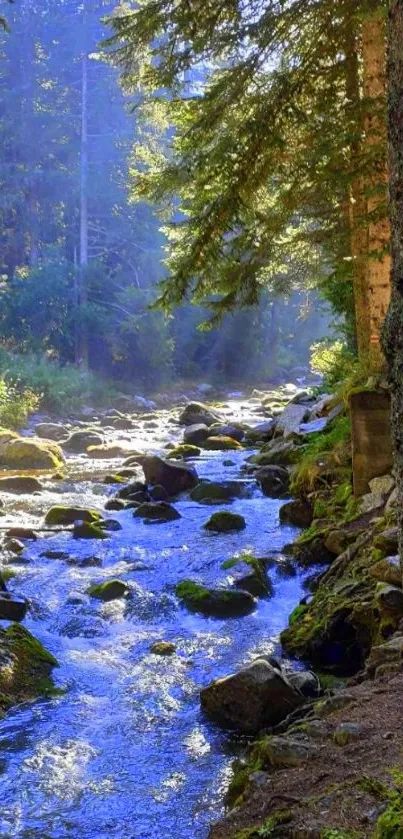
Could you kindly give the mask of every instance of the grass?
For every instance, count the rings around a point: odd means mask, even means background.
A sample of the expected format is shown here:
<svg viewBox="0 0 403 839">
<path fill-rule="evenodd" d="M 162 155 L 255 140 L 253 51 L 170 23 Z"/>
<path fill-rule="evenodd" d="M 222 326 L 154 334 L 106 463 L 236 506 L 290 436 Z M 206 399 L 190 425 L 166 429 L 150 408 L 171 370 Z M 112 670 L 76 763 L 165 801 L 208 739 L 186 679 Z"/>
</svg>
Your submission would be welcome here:
<svg viewBox="0 0 403 839">
<path fill-rule="evenodd" d="M 351 439 L 351 426 L 349 417 L 339 416 L 329 424 L 328 429 L 311 435 L 308 443 L 301 448 L 301 459 L 293 473 L 290 490 L 294 495 L 305 496 L 322 484 L 321 477 L 323 470 L 321 462 L 327 457 L 329 461 L 329 468 L 335 468 L 346 467 L 346 445 Z M 350 452 L 348 452 L 348 460 L 350 460 Z"/>
</svg>

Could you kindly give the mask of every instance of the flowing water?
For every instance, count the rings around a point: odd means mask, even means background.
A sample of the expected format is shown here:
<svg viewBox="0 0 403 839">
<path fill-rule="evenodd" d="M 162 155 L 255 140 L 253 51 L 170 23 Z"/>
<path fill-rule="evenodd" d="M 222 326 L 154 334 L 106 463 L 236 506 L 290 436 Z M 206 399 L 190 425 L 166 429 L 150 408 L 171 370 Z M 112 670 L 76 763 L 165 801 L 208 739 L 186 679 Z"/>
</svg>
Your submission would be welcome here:
<svg viewBox="0 0 403 839">
<path fill-rule="evenodd" d="M 271 600 L 260 600 L 256 611 L 246 618 L 222 620 L 208 619 L 190 613 L 178 604 L 174 591 L 175 583 L 187 577 L 209 584 L 232 583 L 235 574 L 221 569 L 222 561 L 247 548 L 262 556 L 274 554 L 295 537 L 297 529 L 279 525 L 279 501 L 263 497 L 252 478 L 248 479 L 248 497 L 234 501 L 230 509 L 243 515 L 248 525 L 241 533 L 214 535 L 201 529 L 213 509 L 184 498 L 174 503 L 183 518 L 151 527 L 134 518 L 130 510 L 107 514 L 120 522 L 123 528 L 102 542 L 73 540 L 70 534 L 59 534 L 30 543 L 27 562 L 15 563 L 16 576 L 9 587 L 29 597 L 32 609 L 24 623 L 52 651 L 61 664 L 54 672 L 57 686 L 65 689 L 64 695 L 14 708 L 0 723 L 0 762 L 1 784 L 0 839 L 111 839 L 205 839 L 209 823 L 222 814 L 223 795 L 230 776 L 233 753 L 229 737 L 204 718 L 199 709 L 199 689 L 214 678 L 230 672 L 261 653 L 275 652 L 279 633 L 301 594 L 301 580 L 270 571 L 275 593 Z M 106 465 L 81 456 L 70 459 L 72 474 L 85 471 L 80 480 L 47 483 L 44 492 L 26 501 L 10 498 L 10 511 L 3 523 L 37 524 L 52 503 L 102 506 L 117 489 L 102 483 Z M 195 462 L 199 476 L 214 479 L 240 479 L 240 466 L 248 453 L 229 453 L 234 466 L 222 466 L 227 455 L 217 451 Z M 161 412 L 157 428 L 146 430 L 141 422 L 131 444 L 151 452 L 180 437 L 181 431 L 167 422 L 167 413 Z M 131 588 L 130 598 L 103 604 L 85 595 L 89 584 L 114 577 L 127 581 Z M 150 645 L 156 640 L 173 641 L 178 652 L 169 658 L 150 654 Z M 263 418 L 250 413 L 252 405 L 229 404 L 228 415 L 255 423 Z M 66 551 L 66 559 L 47 559 L 40 555 L 51 548 Z M 96 556 L 102 567 L 79 567 L 77 561 Z M 108 440 L 116 440 L 118 434 L 110 432 Z"/>
</svg>

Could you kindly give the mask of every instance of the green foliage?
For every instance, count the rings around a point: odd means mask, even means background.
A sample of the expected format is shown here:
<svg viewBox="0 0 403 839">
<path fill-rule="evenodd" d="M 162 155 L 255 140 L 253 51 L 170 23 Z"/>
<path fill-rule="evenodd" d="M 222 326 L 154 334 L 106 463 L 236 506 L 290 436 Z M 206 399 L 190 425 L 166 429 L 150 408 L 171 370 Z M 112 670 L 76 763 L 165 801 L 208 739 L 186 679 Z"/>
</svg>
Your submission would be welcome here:
<svg viewBox="0 0 403 839">
<path fill-rule="evenodd" d="M 39 401 L 38 397 L 31 389 L 15 385 L 0 379 L 0 426 L 7 428 L 19 428 L 23 426 L 31 412 L 37 408 Z"/>
<path fill-rule="evenodd" d="M 291 483 L 291 491 L 295 494 L 304 495 L 314 490 L 320 480 L 322 462 L 325 455 L 329 457 L 329 466 L 340 467 L 346 464 L 345 447 L 351 437 L 351 426 L 349 417 L 339 416 L 329 424 L 325 430 L 311 435 L 307 444 L 302 447 L 300 460 L 293 473 Z M 337 489 L 341 493 L 350 494 L 345 486 L 343 490 Z M 341 504 L 345 499 L 339 498 Z"/>
<path fill-rule="evenodd" d="M 384 791 L 387 804 L 385 808 L 377 820 L 373 834 L 373 839 L 395 839 L 403 834 L 403 775 L 400 769 L 392 772 L 393 784 L 391 788 L 384 787 Z"/>
<path fill-rule="evenodd" d="M 323 340 L 312 345 L 311 350 L 311 368 L 324 376 L 322 389 L 326 392 L 331 391 L 341 382 L 347 379 L 351 374 L 351 367 L 356 361 L 356 357 L 346 346 L 342 341 L 335 341 Z"/>
</svg>

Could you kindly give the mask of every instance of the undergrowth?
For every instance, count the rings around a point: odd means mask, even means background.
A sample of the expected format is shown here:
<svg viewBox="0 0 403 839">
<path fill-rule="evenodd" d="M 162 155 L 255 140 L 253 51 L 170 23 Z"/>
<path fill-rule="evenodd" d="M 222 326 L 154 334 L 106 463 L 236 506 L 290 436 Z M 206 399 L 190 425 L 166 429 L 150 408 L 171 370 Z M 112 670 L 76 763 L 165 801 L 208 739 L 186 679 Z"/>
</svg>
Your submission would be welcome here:
<svg viewBox="0 0 403 839">
<path fill-rule="evenodd" d="M 328 460 L 330 468 L 344 467 L 350 459 L 350 452 L 346 453 L 346 444 L 351 440 L 351 427 L 350 418 L 346 416 L 339 416 L 333 420 L 325 430 L 312 434 L 309 440 L 301 449 L 301 458 L 294 471 L 292 476 L 290 489 L 292 494 L 300 496 L 305 496 L 319 486 L 325 483 L 321 478 L 324 464 Z"/>
</svg>

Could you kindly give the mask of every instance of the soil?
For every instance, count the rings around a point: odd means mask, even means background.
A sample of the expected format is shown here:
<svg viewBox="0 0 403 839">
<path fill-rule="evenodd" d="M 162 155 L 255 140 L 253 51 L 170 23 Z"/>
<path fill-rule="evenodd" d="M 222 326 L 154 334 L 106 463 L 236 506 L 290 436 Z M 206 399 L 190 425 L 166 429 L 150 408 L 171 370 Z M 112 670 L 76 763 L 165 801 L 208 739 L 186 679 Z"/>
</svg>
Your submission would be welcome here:
<svg viewBox="0 0 403 839">
<path fill-rule="evenodd" d="M 259 827 L 269 817 L 280 810 L 290 811 L 291 821 L 277 831 L 268 835 L 289 837 L 289 839 L 321 839 L 329 828 L 340 831 L 340 839 L 346 835 L 366 839 L 372 836 L 375 822 L 385 805 L 385 800 L 375 794 L 375 784 L 369 784 L 368 779 L 392 785 L 391 771 L 402 766 L 403 752 L 403 674 L 396 674 L 374 682 L 367 681 L 347 688 L 355 700 L 351 704 L 322 718 L 329 729 L 315 744 L 319 747 L 317 755 L 304 764 L 285 769 L 276 769 L 265 777 L 262 773 L 244 795 L 244 801 L 230 812 L 224 820 L 211 828 L 209 839 L 234 839 L 240 831 L 253 826 Z M 336 745 L 333 739 L 334 730 L 341 723 L 354 723 L 362 726 L 358 739 L 344 746 Z M 395 839 L 403 839 L 403 822 L 395 834 Z M 257 832 L 253 837 L 267 834 Z"/>
</svg>

